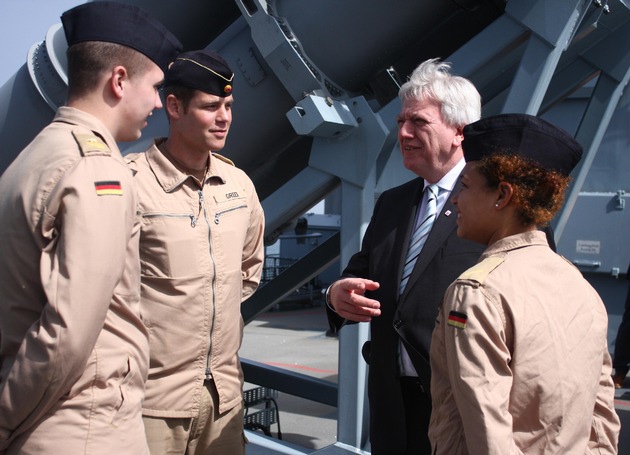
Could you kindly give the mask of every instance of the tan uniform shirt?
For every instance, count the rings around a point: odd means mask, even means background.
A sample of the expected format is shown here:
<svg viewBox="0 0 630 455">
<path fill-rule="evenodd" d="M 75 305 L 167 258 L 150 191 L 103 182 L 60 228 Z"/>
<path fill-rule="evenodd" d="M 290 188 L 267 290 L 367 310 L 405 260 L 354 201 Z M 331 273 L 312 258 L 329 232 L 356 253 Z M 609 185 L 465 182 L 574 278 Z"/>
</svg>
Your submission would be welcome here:
<svg viewBox="0 0 630 455">
<path fill-rule="evenodd" d="M 142 316 L 150 334 L 150 368 L 143 413 L 149 417 L 191 417 L 197 415 L 206 372 L 212 374 L 220 399 L 219 409 L 222 414 L 242 401 L 243 376 L 238 355 L 242 339 L 243 323 L 240 311 L 241 303 L 255 291 L 261 278 L 264 250 L 264 215 L 253 184 L 244 172 L 217 154 L 211 156 L 209 168 L 202 189 L 191 176 L 181 173 L 154 144 L 144 153 L 128 155 L 126 159 L 134 171 L 139 193 L 142 222 L 141 245 Z"/>
<path fill-rule="evenodd" d="M 131 172 L 126 166 L 114 140 L 99 120 L 74 108 L 61 107 L 54 119 L 15 160 L 0 179 L 0 450 L 7 449 L 7 453 L 50 453 L 55 450 L 71 453 L 110 454 L 147 454 L 140 411 L 148 365 L 147 333 L 139 316 L 139 222 L 136 217 L 137 199 Z"/>
<path fill-rule="evenodd" d="M 544 233 L 536 231 L 507 237 L 491 245 L 483 254 L 479 263 L 460 276 L 447 290 L 432 339 L 431 350 L 433 410 L 429 434 L 435 454 L 481 454 L 485 455 L 532 454 L 615 454 L 620 422 L 614 410 L 614 389 L 611 379 L 611 362 L 607 347 L 607 313 L 602 301 L 578 270 L 548 247 Z"/>
</svg>

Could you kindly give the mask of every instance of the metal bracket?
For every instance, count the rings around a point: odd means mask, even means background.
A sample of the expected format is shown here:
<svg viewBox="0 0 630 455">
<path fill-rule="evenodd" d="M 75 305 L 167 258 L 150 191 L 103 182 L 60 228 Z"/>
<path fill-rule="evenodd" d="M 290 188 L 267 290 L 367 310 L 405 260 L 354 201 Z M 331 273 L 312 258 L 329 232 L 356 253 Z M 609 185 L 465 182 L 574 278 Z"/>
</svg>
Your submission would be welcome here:
<svg viewBox="0 0 630 455">
<path fill-rule="evenodd" d="M 337 101 L 327 96 L 320 96 L 311 94 L 299 101 L 295 107 L 286 114 L 293 127 L 297 134 L 332 138 L 339 137 L 346 131 L 357 127 L 358 123 L 345 102 L 341 101 Z"/>
<path fill-rule="evenodd" d="M 625 191 L 623 190 L 618 190 L 616 194 L 615 201 L 616 204 L 615 207 L 616 210 L 624 210 L 625 206 L 625 198 L 624 200 Z"/>
<path fill-rule="evenodd" d="M 579 267 L 590 268 L 595 269 L 600 267 L 601 265 L 601 261 L 590 260 L 576 259 L 572 261 L 575 266 Z"/>
</svg>

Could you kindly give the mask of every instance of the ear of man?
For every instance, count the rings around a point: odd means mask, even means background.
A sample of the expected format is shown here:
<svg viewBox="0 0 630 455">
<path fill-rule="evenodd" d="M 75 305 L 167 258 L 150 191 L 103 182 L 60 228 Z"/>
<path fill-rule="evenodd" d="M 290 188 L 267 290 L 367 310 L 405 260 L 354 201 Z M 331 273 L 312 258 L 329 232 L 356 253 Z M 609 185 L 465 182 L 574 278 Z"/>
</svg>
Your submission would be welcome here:
<svg viewBox="0 0 630 455">
<path fill-rule="evenodd" d="M 462 146 L 462 142 L 464 138 L 463 133 L 463 127 L 458 127 L 457 126 L 455 135 L 453 139 L 453 147 L 458 148 Z"/>
<path fill-rule="evenodd" d="M 183 105 L 179 99 L 173 94 L 169 94 L 165 101 L 165 108 L 168 112 L 168 116 L 175 119 L 179 118 L 183 113 Z"/>
<path fill-rule="evenodd" d="M 127 69 L 123 66 L 119 65 L 114 67 L 111 71 L 111 76 L 109 80 L 109 84 L 112 91 L 113 96 L 118 99 L 122 99 L 124 95 L 125 87 L 129 80 L 129 75 Z"/>
</svg>

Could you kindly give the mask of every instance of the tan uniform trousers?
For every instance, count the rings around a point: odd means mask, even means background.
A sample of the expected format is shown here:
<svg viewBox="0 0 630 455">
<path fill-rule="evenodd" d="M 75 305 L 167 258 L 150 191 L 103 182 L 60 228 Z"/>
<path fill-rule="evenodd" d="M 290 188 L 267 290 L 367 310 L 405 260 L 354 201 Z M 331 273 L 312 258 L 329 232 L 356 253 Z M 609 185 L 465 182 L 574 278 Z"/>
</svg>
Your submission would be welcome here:
<svg viewBox="0 0 630 455">
<path fill-rule="evenodd" d="M 244 408 L 243 402 L 221 415 L 218 411 L 218 394 L 213 381 L 206 381 L 202 393 L 198 417 L 188 418 L 175 418 L 143 417 L 147 439 L 151 455 L 245 455 L 245 447 L 246 439 L 243 426 Z"/>
</svg>

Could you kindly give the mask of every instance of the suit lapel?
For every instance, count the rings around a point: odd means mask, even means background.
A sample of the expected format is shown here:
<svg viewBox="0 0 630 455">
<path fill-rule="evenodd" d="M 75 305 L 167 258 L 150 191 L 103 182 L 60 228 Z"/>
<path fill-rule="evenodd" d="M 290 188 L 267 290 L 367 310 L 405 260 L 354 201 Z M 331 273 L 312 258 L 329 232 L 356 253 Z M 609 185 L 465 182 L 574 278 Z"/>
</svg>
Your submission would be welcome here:
<svg viewBox="0 0 630 455">
<path fill-rule="evenodd" d="M 407 295 L 441 247 L 452 232 L 456 227 L 456 210 L 451 201 L 451 195 L 459 190 L 460 185 L 459 180 L 452 191 L 435 221 L 430 233 L 419 255 L 413 271 L 410 277 L 407 287 L 403 293 L 403 297 Z"/>
<path fill-rule="evenodd" d="M 424 187 L 424 180 L 420 177 L 411 198 L 406 206 L 411 208 L 406 209 L 406 215 L 402 215 L 406 218 L 406 225 L 403 223 L 404 229 L 399 229 L 395 245 L 394 246 L 394 251 L 399 251 L 399 261 L 396 279 L 396 283 L 400 283 L 401 278 L 410 238 L 411 237 L 417 214 L 420 206 Z"/>
</svg>

